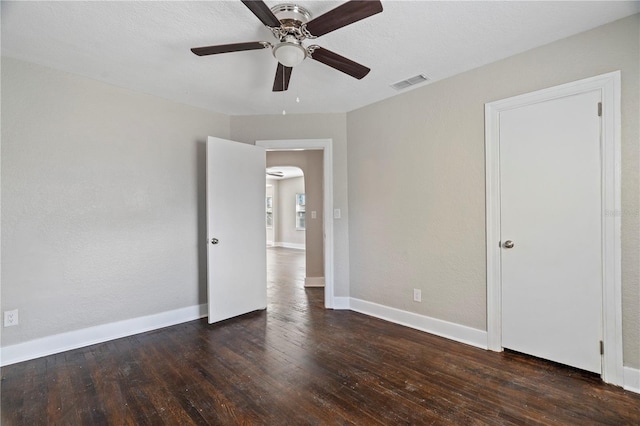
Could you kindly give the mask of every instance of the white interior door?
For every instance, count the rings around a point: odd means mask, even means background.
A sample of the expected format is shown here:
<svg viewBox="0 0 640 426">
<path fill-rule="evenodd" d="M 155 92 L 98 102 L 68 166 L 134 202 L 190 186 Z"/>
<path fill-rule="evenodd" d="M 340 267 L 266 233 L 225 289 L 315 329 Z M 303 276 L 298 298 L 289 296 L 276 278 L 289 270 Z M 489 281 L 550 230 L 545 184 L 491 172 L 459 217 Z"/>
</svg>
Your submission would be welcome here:
<svg viewBox="0 0 640 426">
<path fill-rule="evenodd" d="M 264 148 L 217 138 L 209 137 L 207 143 L 207 268 L 209 324 L 250 312 L 266 308 L 267 302 L 266 290 L 265 181 L 266 155 Z"/>
<path fill-rule="evenodd" d="M 597 90 L 500 112 L 499 118 L 501 206 L 502 346 L 511 349 L 601 374 L 600 340 L 602 336 L 602 239 L 600 119 L 597 112 L 601 94 Z"/>
</svg>

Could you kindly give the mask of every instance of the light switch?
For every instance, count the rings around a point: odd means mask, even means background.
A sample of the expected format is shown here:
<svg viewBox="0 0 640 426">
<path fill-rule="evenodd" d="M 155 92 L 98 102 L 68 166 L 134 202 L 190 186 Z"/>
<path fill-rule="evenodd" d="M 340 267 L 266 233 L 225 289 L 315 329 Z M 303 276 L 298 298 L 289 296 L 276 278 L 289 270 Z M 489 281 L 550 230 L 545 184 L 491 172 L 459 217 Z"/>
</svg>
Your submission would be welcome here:
<svg viewBox="0 0 640 426">
<path fill-rule="evenodd" d="M 334 209 L 334 219 L 340 219 L 341 217 L 341 210 L 339 209 Z"/>
<path fill-rule="evenodd" d="M 312 211 L 311 213 L 311 217 L 312 219 L 316 219 L 317 217 L 317 213 L 316 211 Z"/>
</svg>

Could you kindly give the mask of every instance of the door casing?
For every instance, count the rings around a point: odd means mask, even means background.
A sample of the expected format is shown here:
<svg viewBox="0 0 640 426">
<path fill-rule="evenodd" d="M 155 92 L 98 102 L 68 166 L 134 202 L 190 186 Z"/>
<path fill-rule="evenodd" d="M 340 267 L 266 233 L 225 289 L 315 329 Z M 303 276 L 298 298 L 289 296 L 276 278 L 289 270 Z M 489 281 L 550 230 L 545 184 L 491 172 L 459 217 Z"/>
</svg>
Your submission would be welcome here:
<svg viewBox="0 0 640 426">
<path fill-rule="evenodd" d="M 487 258 L 487 348 L 494 351 L 502 351 L 501 333 L 502 317 L 500 235 L 500 142 L 499 138 L 500 112 L 537 103 L 600 89 L 602 97 L 601 158 L 602 204 L 603 302 L 603 333 L 604 351 L 602 367 L 602 378 L 605 382 L 623 386 L 621 262 L 621 111 L 620 98 L 621 76 L 620 70 L 605 74 L 493 102 L 485 104 L 485 151 Z"/>
<path fill-rule="evenodd" d="M 255 145 L 263 147 L 268 151 L 305 150 L 323 150 L 323 186 L 324 208 L 323 214 L 324 238 L 324 250 L 325 292 L 325 308 L 330 309 L 337 307 L 334 300 L 334 242 L 333 219 L 333 164 L 332 139 L 298 139 L 294 140 L 257 140 Z"/>
</svg>

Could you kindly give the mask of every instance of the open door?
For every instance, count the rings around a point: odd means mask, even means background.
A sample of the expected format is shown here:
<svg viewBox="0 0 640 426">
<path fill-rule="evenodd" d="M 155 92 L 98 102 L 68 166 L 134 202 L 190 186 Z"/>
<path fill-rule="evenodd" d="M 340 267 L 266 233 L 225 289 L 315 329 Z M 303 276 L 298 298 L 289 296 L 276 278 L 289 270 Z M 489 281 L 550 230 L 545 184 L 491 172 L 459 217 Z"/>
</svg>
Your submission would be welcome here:
<svg viewBox="0 0 640 426">
<path fill-rule="evenodd" d="M 207 271 L 209 324 L 257 310 L 265 309 L 267 304 L 266 283 L 265 188 L 266 153 L 264 148 L 213 137 L 209 137 L 207 143 Z"/>
</svg>

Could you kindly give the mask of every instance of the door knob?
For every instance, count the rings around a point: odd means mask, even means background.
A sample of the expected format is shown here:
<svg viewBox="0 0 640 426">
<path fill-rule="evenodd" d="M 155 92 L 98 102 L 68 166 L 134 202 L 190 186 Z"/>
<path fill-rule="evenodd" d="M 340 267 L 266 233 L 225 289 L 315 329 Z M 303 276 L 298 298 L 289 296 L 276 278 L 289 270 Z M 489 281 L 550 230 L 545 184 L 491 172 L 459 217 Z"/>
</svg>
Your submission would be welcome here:
<svg viewBox="0 0 640 426">
<path fill-rule="evenodd" d="M 508 240 L 504 242 L 503 245 L 504 248 L 510 249 L 514 247 L 514 242 L 510 240 Z"/>
<path fill-rule="evenodd" d="M 215 244 L 214 245 L 219 243 L 219 240 L 216 238 L 212 238 L 211 240 L 211 244 Z"/>
</svg>

